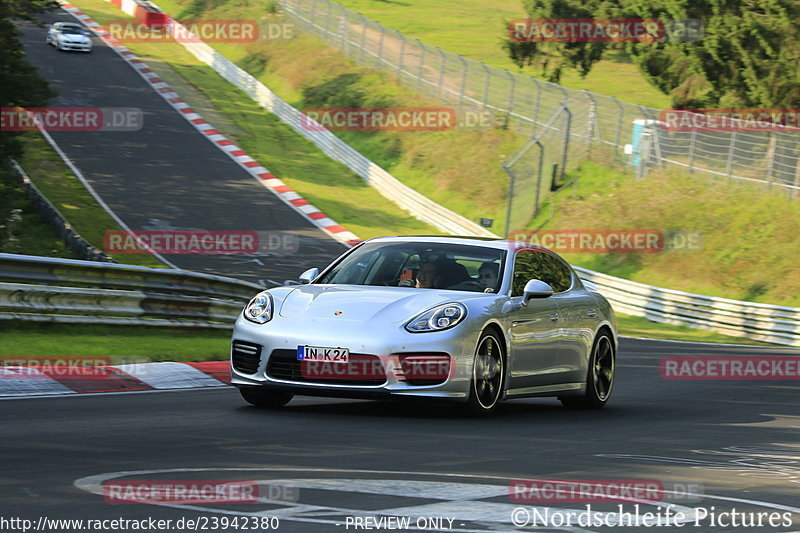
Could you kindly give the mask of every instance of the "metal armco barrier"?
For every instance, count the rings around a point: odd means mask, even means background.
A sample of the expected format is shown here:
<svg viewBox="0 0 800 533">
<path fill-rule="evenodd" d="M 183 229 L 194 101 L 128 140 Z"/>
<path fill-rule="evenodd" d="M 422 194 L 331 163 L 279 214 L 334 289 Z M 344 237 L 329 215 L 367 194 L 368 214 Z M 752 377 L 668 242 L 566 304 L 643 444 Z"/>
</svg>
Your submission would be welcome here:
<svg viewBox="0 0 800 533">
<path fill-rule="evenodd" d="M 52 322 L 228 328 L 248 300 L 264 288 L 255 284 L 219 276 L 176 270 L 9 254 L 0 254 L 0 319 L 14 319 Z"/>
<path fill-rule="evenodd" d="M 581 278 L 594 284 L 599 292 L 607 298 L 617 312 L 635 316 L 645 317 L 655 322 L 672 324 L 713 331 L 724 334 L 777 344 L 800 347 L 800 308 L 787 307 L 733 300 L 693 294 L 680 291 L 655 287 L 576 267 L 575 269 Z"/>
<path fill-rule="evenodd" d="M 84 259 L 105 262 L 116 262 L 102 251 L 94 247 L 79 234 L 62 214 L 41 192 L 33 183 L 17 162 L 12 159 L 11 164 L 12 168 L 20 177 L 27 196 L 37 210 L 50 225 L 71 251 Z"/>
</svg>

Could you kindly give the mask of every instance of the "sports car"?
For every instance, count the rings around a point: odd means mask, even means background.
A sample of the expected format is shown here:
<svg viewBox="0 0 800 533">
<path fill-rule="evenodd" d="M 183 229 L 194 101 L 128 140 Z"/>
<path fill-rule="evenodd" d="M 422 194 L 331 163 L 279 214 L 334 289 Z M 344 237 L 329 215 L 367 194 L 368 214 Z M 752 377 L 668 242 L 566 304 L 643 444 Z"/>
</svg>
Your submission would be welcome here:
<svg viewBox="0 0 800 533">
<path fill-rule="evenodd" d="M 58 22 L 51 25 L 46 36 L 46 42 L 63 51 L 68 50 L 91 52 L 93 44 L 89 32 L 78 24 Z"/>
<path fill-rule="evenodd" d="M 301 274 L 299 284 L 271 288 L 254 296 L 236 320 L 231 345 L 231 380 L 246 401 L 260 407 L 284 407 L 295 394 L 359 398 L 396 398 L 411 397 L 448 400 L 479 416 L 493 412 L 502 400 L 555 395 L 568 408 L 603 408 L 613 390 L 618 342 L 615 314 L 607 300 L 590 286 L 586 287 L 567 262 L 551 251 L 529 243 L 477 238 L 430 236 L 422 237 L 381 237 L 359 243 L 320 272 L 316 267 Z"/>
</svg>

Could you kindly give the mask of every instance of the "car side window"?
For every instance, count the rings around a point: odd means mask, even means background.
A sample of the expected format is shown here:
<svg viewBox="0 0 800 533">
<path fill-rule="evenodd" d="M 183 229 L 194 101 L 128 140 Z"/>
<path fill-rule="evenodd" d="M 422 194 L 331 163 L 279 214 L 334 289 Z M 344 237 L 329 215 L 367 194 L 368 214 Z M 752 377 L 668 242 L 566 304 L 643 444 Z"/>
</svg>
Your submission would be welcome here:
<svg viewBox="0 0 800 533">
<path fill-rule="evenodd" d="M 570 269 L 554 256 L 548 253 L 535 250 L 521 250 L 516 255 L 512 283 L 512 291 L 511 296 L 522 296 L 525 285 L 530 279 L 538 279 L 547 283 L 552 287 L 555 293 L 564 292 L 572 286 L 572 278 Z"/>
<path fill-rule="evenodd" d="M 571 271 L 565 264 L 552 254 L 544 253 L 541 258 L 541 280 L 549 284 L 553 289 L 555 293 L 567 291 L 572 286 L 572 275 Z"/>
<path fill-rule="evenodd" d="M 514 268 L 512 282 L 512 291 L 511 296 L 522 296 L 526 283 L 531 279 L 538 278 L 537 259 L 536 257 L 542 253 L 528 250 L 521 250 L 516 255 L 514 263 Z"/>
</svg>

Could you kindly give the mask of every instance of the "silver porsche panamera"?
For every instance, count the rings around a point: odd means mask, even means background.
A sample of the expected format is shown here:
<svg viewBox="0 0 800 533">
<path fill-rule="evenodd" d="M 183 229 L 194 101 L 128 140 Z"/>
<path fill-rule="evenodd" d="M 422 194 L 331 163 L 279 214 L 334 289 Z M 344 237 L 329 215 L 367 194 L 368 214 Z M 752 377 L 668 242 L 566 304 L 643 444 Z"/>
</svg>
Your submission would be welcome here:
<svg viewBox="0 0 800 533">
<path fill-rule="evenodd" d="M 475 414 L 490 414 L 501 400 L 555 395 L 567 407 L 602 408 L 608 400 L 614 387 L 616 349 L 618 345 L 615 314 L 605 297 L 585 286 L 567 263 L 553 252 L 535 245 L 513 241 L 438 236 L 432 237 L 386 237 L 369 240 L 347 251 L 324 270 L 311 269 L 300 275 L 301 284 L 272 288 L 255 295 L 236 320 L 231 346 L 231 380 L 248 403 L 263 407 L 282 407 L 296 395 L 334 396 L 355 398 L 418 397 L 453 400 Z"/>
</svg>

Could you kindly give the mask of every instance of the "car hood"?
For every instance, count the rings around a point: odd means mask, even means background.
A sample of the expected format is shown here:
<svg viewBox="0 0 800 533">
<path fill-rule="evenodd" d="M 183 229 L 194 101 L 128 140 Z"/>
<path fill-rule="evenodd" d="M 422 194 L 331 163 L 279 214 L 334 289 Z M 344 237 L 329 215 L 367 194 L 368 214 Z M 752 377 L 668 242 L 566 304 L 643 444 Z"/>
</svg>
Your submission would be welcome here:
<svg viewBox="0 0 800 533">
<path fill-rule="evenodd" d="M 282 303 L 279 313 L 281 317 L 300 319 L 326 319 L 342 321 L 364 321 L 379 320 L 383 322 L 404 322 L 436 305 L 457 301 L 462 302 L 477 298 L 485 298 L 490 295 L 460 291 L 389 287 L 381 287 L 346 285 L 304 285 L 292 291 Z"/>
<path fill-rule="evenodd" d="M 83 35 L 73 34 L 61 34 L 60 37 L 64 40 L 68 42 L 83 43 L 87 43 L 91 41 L 89 37 Z"/>
</svg>

